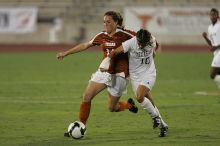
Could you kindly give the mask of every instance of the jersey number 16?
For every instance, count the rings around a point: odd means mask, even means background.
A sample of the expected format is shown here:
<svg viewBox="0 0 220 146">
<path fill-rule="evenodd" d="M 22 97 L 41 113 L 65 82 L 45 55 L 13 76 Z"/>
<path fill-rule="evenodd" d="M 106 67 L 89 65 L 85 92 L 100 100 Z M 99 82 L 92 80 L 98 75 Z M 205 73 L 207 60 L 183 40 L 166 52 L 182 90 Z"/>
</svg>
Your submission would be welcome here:
<svg viewBox="0 0 220 146">
<path fill-rule="evenodd" d="M 142 64 L 150 64 L 150 57 L 146 57 L 148 58 L 142 58 L 141 63 Z"/>
</svg>

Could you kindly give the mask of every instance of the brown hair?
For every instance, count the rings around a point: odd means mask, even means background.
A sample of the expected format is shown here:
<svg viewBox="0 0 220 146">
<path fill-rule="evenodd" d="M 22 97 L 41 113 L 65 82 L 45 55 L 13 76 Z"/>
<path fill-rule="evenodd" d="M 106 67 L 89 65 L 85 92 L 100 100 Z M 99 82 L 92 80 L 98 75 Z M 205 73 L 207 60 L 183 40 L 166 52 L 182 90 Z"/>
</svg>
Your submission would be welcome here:
<svg viewBox="0 0 220 146">
<path fill-rule="evenodd" d="M 218 17 L 219 16 L 219 12 L 216 8 L 212 8 L 210 12 L 214 12 L 217 13 Z"/>
<path fill-rule="evenodd" d="M 140 29 L 137 33 L 136 35 L 138 42 L 142 44 L 146 44 L 148 46 L 152 46 L 151 34 L 148 30 L 144 29 Z"/>
<path fill-rule="evenodd" d="M 107 16 L 105 15 L 110 16 L 111 16 L 115 23 L 116 21 L 119 26 L 122 26 L 123 22 L 123 18 L 120 13 L 113 11 L 109 11 L 105 13 L 104 16 Z"/>
</svg>

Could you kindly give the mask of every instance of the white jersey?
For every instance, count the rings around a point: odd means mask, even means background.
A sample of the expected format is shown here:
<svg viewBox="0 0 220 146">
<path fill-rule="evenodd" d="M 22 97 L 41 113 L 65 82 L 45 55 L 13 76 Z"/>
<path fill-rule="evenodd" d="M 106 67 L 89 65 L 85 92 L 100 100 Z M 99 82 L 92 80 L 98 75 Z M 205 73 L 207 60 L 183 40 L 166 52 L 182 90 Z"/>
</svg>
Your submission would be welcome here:
<svg viewBox="0 0 220 146">
<path fill-rule="evenodd" d="M 156 41 L 154 37 L 152 37 L 152 41 L 153 41 L 152 47 L 147 46 L 143 48 L 144 49 L 139 48 L 138 43 L 136 37 L 134 37 L 122 43 L 123 49 L 124 47 L 124 52 L 128 52 L 129 60 L 129 71 L 133 89 L 135 93 L 139 85 L 143 85 L 147 87 L 151 90 L 155 82 L 156 78 L 156 71 L 153 56 L 153 51 L 156 46 Z"/>
<path fill-rule="evenodd" d="M 209 25 L 208 30 L 208 38 L 210 39 L 212 46 L 216 46 L 220 45 L 220 20 L 218 20 L 215 25 L 211 24 Z M 214 51 L 214 57 L 212 62 L 212 66 L 215 67 L 220 67 L 220 48 Z"/>
<path fill-rule="evenodd" d="M 138 44 L 137 39 L 138 38 L 134 37 L 129 40 L 125 42 L 122 43 L 123 49 L 124 47 L 124 52 L 128 52 L 129 56 L 129 70 L 130 76 L 136 75 L 138 76 L 141 74 L 145 73 L 152 74 L 156 75 L 156 71 L 153 56 L 153 51 L 156 46 L 156 42 L 155 37 L 152 37 L 152 41 L 153 41 L 152 47 L 147 46 L 143 48 L 144 49 L 139 48 Z"/>
</svg>

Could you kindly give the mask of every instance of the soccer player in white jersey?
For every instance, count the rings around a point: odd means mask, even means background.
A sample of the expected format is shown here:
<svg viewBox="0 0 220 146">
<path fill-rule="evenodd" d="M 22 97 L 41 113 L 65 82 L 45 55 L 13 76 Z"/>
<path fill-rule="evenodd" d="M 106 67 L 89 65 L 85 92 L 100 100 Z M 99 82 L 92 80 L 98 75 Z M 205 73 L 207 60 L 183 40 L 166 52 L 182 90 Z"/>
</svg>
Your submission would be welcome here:
<svg viewBox="0 0 220 146">
<path fill-rule="evenodd" d="M 208 28 L 208 34 L 205 32 L 203 32 L 203 36 L 206 41 L 211 48 L 210 50 L 212 51 L 214 55 L 211 66 L 210 75 L 211 79 L 213 79 L 217 84 L 220 90 L 220 28 L 219 11 L 217 9 L 213 8 L 212 8 L 210 12 L 210 17 L 211 23 Z"/>
<path fill-rule="evenodd" d="M 156 70 L 153 57 L 154 53 L 154 49 L 157 48 L 157 43 L 155 37 L 152 36 L 150 32 L 144 29 L 140 29 L 137 33 L 136 37 L 134 37 L 122 43 L 122 45 L 110 53 L 109 58 L 113 58 L 119 54 L 122 53 L 127 53 L 128 51 L 129 57 L 129 72 L 132 85 L 137 100 L 143 108 L 144 109 L 149 113 L 153 120 L 153 128 L 160 127 L 160 132 L 159 136 L 162 137 L 166 136 L 166 131 L 167 133 L 168 126 L 163 120 L 157 108 L 154 103 L 152 96 L 150 92 L 155 82 L 156 78 Z M 108 69 L 109 63 L 105 63 L 107 65 L 102 68 Z"/>
</svg>

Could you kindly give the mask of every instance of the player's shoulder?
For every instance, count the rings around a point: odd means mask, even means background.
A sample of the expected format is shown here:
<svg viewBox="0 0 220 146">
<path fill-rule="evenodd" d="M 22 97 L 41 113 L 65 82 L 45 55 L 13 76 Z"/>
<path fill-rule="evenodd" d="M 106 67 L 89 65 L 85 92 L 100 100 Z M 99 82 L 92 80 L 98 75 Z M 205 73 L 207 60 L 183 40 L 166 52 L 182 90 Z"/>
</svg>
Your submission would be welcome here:
<svg viewBox="0 0 220 146">
<path fill-rule="evenodd" d="M 125 44 L 131 47 L 132 46 L 136 46 L 137 44 L 137 40 L 135 35 L 134 37 L 133 37 L 130 39 L 122 43 Z"/>
<path fill-rule="evenodd" d="M 106 31 L 102 31 L 100 32 L 95 35 L 94 36 L 94 37 L 106 35 L 107 34 Z"/>
<path fill-rule="evenodd" d="M 97 38 L 101 38 L 107 34 L 105 31 L 102 31 L 98 33 L 93 36 L 92 40 Z"/>
<path fill-rule="evenodd" d="M 122 30 L 124 30 L 124 31 L 129 33 L 135 36 L 136 36 L 136 32 L 128 29 L 123 28 Z"/>
<path fill-rule="evenodd" d="M 122 28 L 117 28 L 117 32 L 120 33 L 124 33 L 122 34 L 128 35 L 132 37 L 134 37 L 136 34 L 137 33 L 133 31 L 128 29 Z"/>
<path fill-rule="evenodd" d="M 95 35 L 94 36 L 90 41 L 90 43 L 91 43 L 96 45 L 101 43 L 103 39 L 104 37 L 105 39 L 106 33 L 105 31 L 102 31 L 100 32 Z"/>
</svg>

